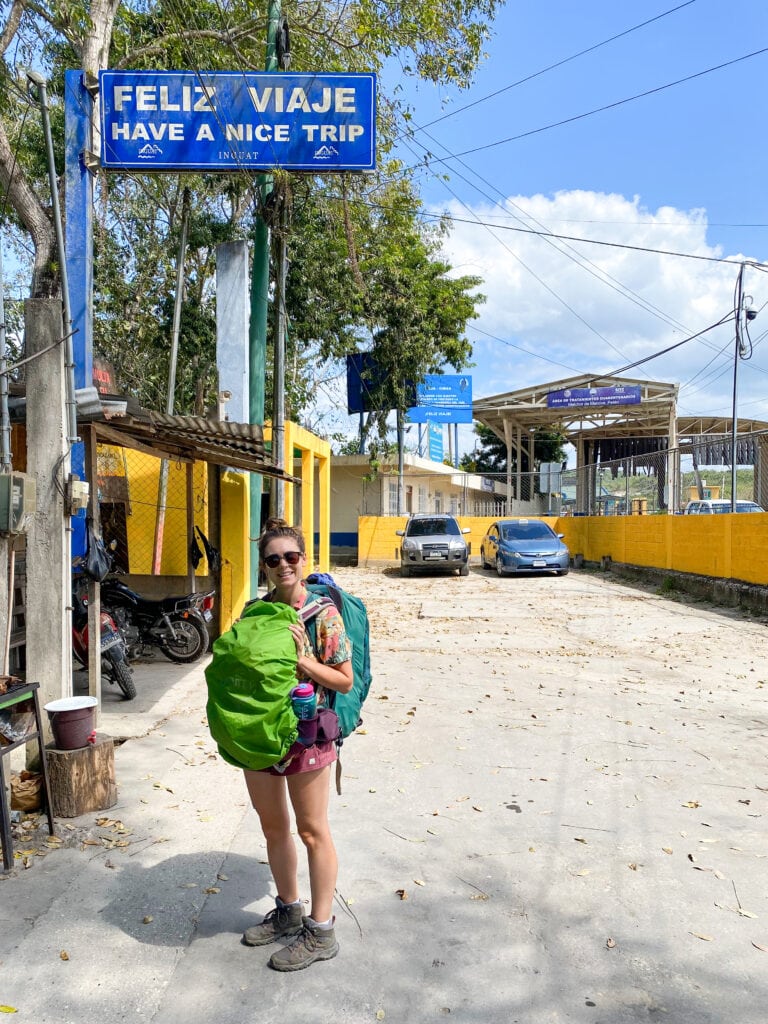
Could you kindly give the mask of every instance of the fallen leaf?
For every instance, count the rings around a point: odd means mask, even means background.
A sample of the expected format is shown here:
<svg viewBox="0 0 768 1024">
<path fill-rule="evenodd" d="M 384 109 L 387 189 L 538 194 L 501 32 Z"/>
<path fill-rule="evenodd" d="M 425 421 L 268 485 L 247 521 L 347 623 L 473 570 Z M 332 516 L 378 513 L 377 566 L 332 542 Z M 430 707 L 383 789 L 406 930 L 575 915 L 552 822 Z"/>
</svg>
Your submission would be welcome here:
<svg viewBox="0 0 768 1024">
<path fill-rule="evenodd" d="M 202 891 L 207 894 L 217 894 L 221 892 L 221 889 L 218 887 L 213 886 L 206 888 Z"/>
<path fill-rule="evenodd" d="M 6 1005 L 0 1005 L 0 1012 L 5 1013 L 16 1013 L 19 1011 L 14 1007 Z"/>
<path fill-rule="evenodd" d="M 420 879 L 413 879 L 414 883 L 420 886 L 425 886 L 426 884 L 424 880 Z"/>
<path fill-rule="evenodd" d="M 229 879 L 227 875 L 220 873 L 217 874 L 217 879 L 223 881 L 228 881 Z"/>
<path fill-rule="evenodd" d="M 576 872 L 572 872 L 575 876 L 580 877 L 586 876 L 590 874 L 590 873 L 589 869 L 582 869 Z"/>
<path fill-rule="evenodd" d="M 376 1019 L 379 1020 L 383 1020 L 385 1017 L 385 1011 L 381 1009 L 379 1009 L 376 1013 Z"/>
<path fill-rule="evenodd" d="M 483 807 L 478 805 L 473 805 L 473 810 L 478 811 L 476 812 L 481 812 L 483 811 Z"/>
<path fill-rule="evenodd" d="M 406 889 L 395 889 L 395 894 L 399 896 L 399 898 L 403 901 L 408 899 L 408 895 Z"/>
<path fill-rule="evenodd" d="M 146 915 L 142 920 L 142 924 L 147 924 L 152 923 L 154 919 L 152 915 Z"/>
<path fill-rule="evenodd" d="M 615 947 L 616 945 L 616 940 L 610 937 L 606 940 L 606 947 L 610 949 Z"/>
<path fill-rule="evenodd" d="M 688 932 L 695 937 L 704 941 L 713 941 L 712 937 L 707 935 L 694 932 Z"/>
<path fill-rule="evenodd" d="M 663 847 L 662 850 L 665 854 L 672 855 L 673 853 L 673 849 L 668 847 Z"/>
<path fill-rule="evenodd" d="M 636 863 L 629 863 L 628 866 L 631 870 L 636 871 L 638 866 Z"/>
<path fill-rule="evenodd" d="M 489 899 L 488 893 L 476 893 L 469 896 L 470 900 L 477 901 L 484 901 Z"/>
<path fill-rule="evenodd" d="M 63 961 L 67 961 L 70 959 L 68 954 L 66 950 L 61 950 L 59 955 L 61 960 Z"/>
<path fill-rule="evenodd" d="M 574 841 L 587 845 L 587 840 L 581 837 L 574 837 Z"/>
<path fill-rule="evenodd" d="M 681 805 L 684 807 L 694 809 L 698 808 L 701 804 L 697 801 L 688 801 Z"/>
<path fill-rule="evenodd" d="M 758 943 L 753 940 L 751 945 L 757 949 L 768 953 L 768 946 Z"/>
</svg>

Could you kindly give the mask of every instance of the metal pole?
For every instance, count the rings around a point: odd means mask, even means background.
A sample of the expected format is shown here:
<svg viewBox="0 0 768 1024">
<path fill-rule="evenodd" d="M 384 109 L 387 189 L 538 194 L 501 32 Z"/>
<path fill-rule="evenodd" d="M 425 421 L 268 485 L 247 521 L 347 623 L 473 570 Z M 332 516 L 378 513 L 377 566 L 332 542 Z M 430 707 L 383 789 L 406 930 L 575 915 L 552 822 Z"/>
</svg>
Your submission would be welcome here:
<svg viewBox="0 0 768 1024">
<path fill-rule="evenodd" d="M 176 287 L 174 306 L 166 411 L 168 415 L 173 415 L 181 312 L 183 301 L 184 279 L 184 266 L 190 210 L 190 191 L 186 187 L 183 192 L 181 234 L 177 262 Z M 161 570 L 165 517 L 167 502 L 168 470 L 168 460 L 163 459 L 160 466 L 155 533 L 152 563 L 152 575 L 159 575 Z"/>
<path fill-rule="evenodd" d="M 741 264 L 737 278 L 735 310 L 735 344 L 733 378 L 732 417 L 731 458 L 732 463 L 731 470 L 731 512 L 736 513 L 737 452 L 737 435 L 738 431 L 737 408 L 737 376 L 739 360 L 741 356 L 741 319 L 743 296 L 743 284 L 744 264 Z"/>
<path fill-rule="evenodd" d="M 403 409 L 397 409 L 396 416 L 396 426 L 398 453 L 398 471 L 397 494 L 397 514 L 401 516 L 404 514 L 404 424 L 405 418 Z"/>
<path fill-rule="evenodd" d="M 273 177 L 269 174 L 257 175 L 257 186 L 260 198 L 262 215 L 256 218 L 254 232 L 251 286 L 251 313 L 249 335 L 249 423 L 263 426 L 265 415 L 265 390 L 267 333 L 269 302 L 270 231 L 263 214 L 267 200 L 273 188 Z M 249 491 L 250 555 L 250 596 L 255 599 L 258 595 L 259 570 L 258 539 L 261 529 L 261 514 L 263 479 L 259 474 L 251 473 Z M 268 14 L 265 71 L 270 72 L 278 70 L 277 53 L 277 38 L 281 9 L 280 0 L 270 0 Z"/>
<path fill-rule="evenodd" d="M 6 331 L 4 301 L 4 278 L 3 269 L 2 246 L 0 246 L 0 465 L 3 471 L 9 470 L 11 466 L 11 430 L 8 405 L 8 381 L 6 371 Z"/>
<path fill-rule="evenodd" d="M 276 324 L 273 383 L 272 452 L 272 460 L 275 467 L 281 470 L 285 468 L 284 438 L 285 432 L 285 339 L 286 327 L 285 304 L 285 287 L 287 272 L 287 195 L 282 196 L 280 232 L 277 249 L 277 276 L 275 286 Z M 273 515 L 283 518 L 285 510 L 285 481 L 277 477 L 274 479 L 272 509 Z"/>
<path fill-rule="evenodd" d="M 73 348 L 72 335 L 73 330 L 69 294 L 66 257 L 58 192 L 58 187 L 48 106 L 47 87 L 45 79 L 35 71 L 27 71 L 27 78 L 37 91 L 37 99 L 33 94 L 34 90 L 28 89 L 30 98 L 40 106 L 45 140 L 51 198 L 62 293 L 63 319 L 65 351 L 66 391 L 65 403 L 67 415 L 68 443 L 73 444 L 78 440 L 77 429 Z"/>
</svg>

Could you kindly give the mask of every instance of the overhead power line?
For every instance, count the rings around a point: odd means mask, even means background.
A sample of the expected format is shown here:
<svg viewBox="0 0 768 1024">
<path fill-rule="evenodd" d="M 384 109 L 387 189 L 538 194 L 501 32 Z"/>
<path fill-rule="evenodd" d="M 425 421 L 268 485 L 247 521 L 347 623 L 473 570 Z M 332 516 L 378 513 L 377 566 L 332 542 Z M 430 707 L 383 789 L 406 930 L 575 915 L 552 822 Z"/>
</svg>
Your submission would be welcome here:
<svg viewBox="0 0 768 1024">
<path fill-rule="evenodd" d="M 446 163 L 453 159 L 484 151 L 575 122 L 661 92 L 723 69 L 768 52 L 768 46 L 674 81 L 673 81 L 573 116 L 480 146 L 468 149 L 444 158 L 432 159 L 433 163 Z M 420 165 L 416 164 L 405 170 L 411 171 Z"/>
<path fill-rule="evenodd" d="M 685 0 L 687 1 L 658 15 L 597 43 L 570 56 L 562 59 L 472 102 L 465 104 L 434 119 L 421 126 L 413 126 L 414 132 L 421 131 L 483 103 L 577 59 L 635 32 L 680 10 L 693 4 L 697 0 Z"/>
</svg>

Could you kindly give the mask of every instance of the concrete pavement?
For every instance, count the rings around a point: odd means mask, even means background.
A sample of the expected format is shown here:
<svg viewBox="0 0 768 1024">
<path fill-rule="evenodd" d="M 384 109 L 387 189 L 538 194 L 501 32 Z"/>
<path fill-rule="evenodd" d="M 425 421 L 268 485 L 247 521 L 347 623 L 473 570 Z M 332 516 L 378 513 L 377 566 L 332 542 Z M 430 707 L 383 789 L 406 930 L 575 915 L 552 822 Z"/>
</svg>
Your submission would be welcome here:
<svg viewBox="0 0 768 1024">
<path fill-rule="evenodd" d="M 427 1021 L 623 1024 L 663 1019 L 678 1024 L 764 1024 L 768 1018 L 768 895 L 765 880 L 768 767 L 764 623 L 702 606 L 683 605 L 587 572 L 559 579 L 502 580 L 474 568 L 469 578 L 400 580 L 392 571 L 344 569 L 333 574 L 368 602 L 373 630 L 374 688 L 365 709 L 363 731 L 344 745 L 343 795 L 330 794 L 331 817 L 340 859 L 337 917 L 340 956 L 294 975 L 278 975 L 264 967 L 272 950 L 241 947 L 238 936 L 273 905 L 261 835 L 238 772 L 219 761 L 204 721 L 205 688 L 200 665 L 186 670 L 161 661 L 137 671 L 138 700 L 127 705 L 106 693 L 99 732 L 127 738 L 116 749 L 117 807 L 57 824 L 64 843 L 0 882 L 0 1001 L 34 1024 L 143 1020 L 174 1024 L 213 1017 L 220 1023 Z"/>
</svg>

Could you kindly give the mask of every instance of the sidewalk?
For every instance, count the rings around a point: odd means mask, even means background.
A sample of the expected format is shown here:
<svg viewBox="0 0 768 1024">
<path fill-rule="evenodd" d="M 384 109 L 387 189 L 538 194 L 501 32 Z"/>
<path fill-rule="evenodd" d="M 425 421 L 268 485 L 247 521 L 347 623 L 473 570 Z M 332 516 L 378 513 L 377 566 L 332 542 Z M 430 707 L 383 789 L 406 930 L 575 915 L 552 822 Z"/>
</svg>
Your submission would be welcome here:
<svg viewBox="0 0 768 1024">
<path fill-rule="evenodd" d="M 277 975 L 264 966 L 272 950 L 240 946 L 239 935 L 273 905 L 262 838 L 239 773 L 220 762 L 205 725 L 203 671 L 156 663 L 164 681 L 141 683 L 150 706 L 106 702 L 100 731 L 134 735 L 115 750 L 119 803 L 105 813 L 57 823 L 66 843 L 0 883 L 0 1003 L 18 1008 L 16 1020 L 40 1024 L 108 1024 L 137 1019 L 165 1024 L 186 1024 L 210 1017 L 221 1024 L 361 1024 L 368 1021 L 518 1024 L 765 1024 L 768 1001 L 768 897 L 765 881 L 768 762 L 764 623 L 708 608 L 681 605 L 585 572 L 559 579 L 503 580 L 476 570 L 466 579 L 403 579 L 377 570 L 343 570 L 336 579 L 368 601 L 373 631 L 374 688 L 364 710 L 365 728 L 344 745 L 343 796 L 330 793 L 331 820 L 339 853 L 338 958 L 293 975 Z"/>
</svg>

